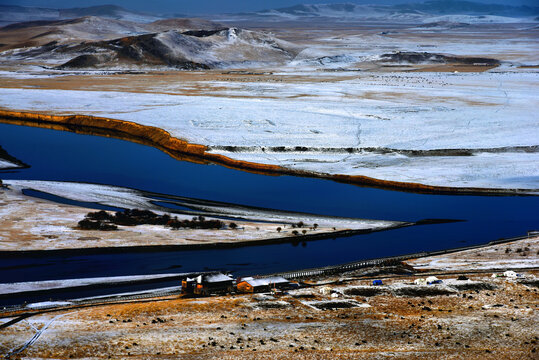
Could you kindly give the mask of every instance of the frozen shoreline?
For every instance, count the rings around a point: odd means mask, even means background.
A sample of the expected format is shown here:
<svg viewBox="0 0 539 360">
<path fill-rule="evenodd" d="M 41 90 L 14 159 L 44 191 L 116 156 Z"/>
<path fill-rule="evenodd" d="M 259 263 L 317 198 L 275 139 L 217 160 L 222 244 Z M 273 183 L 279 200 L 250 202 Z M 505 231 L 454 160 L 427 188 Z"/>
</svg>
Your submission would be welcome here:
<svg viewBox="0 0 539 360">
<path fill-rule="evenodd" d="M 539 126 L 533 112 L 539 100 L 533 91 L 524 88 L 525 84 L 531 85 L 538 74 L 492 74 L 465 76 L 462 93 L 433 105 L 425 99 L 420 101 L 413 100 L 413 92 L 418 98 L 425 96 L 425 90 L 410 89 L 401 93 L 402 99 L 362 99 L 361 79 L 347 83 L 347 97 L 356 97 L 354 101 L 335 95 L 344 84 L 338 83 L 324 86 L 326 94 L 316 95 L 314 100 L 225 98 L 204 96 L 191 97 L 180 95 L 117 92 L 16 89 L 0 89 L 0 106 L 8 109 L 15 102 L 18 109 L 43 112 L 88 114 L 133 122 L 166 130 L 173 136 L 197 144 L 209 146 L 211 152 L 239 160 L 319 173 L 366 176 L 381 180 L 417 183 L 434 186 L 537 190 L 539 186 L 539 154 L 536 140 L 539 136 Z M 481 99 L 485 104 L 465 106 L 462 102 L 468 97 L 466 88 L 483 81 L 494 87 L 498 77 L 504 77 L 506 82 L 521 82 L 522 86 L 508 91 L 490 90 L 485 86 L 485 91 L 494 93 Z M 424 151 L 444 149 L 494 149 L 516 147 L 530 147 L 526 152 L 507 150 L 474 153 L 470 156 L 406 156 L 397 151 Z M 384 153 L 333 153 L 322 150 L 327 148 L 356 149 L 366 148 L 397 150 Z M 267 147 L 296 147 L 313 148 L 314 152 L 266 152 Z M 314 87 L 298 86 L 292 89 L 294 93 L 315 92 Z M 250 148 L 254 150 L 233 152 L 226 150 L 226 146 Z M 380 89 L 379 96 L 390 89 Z M 518 125 L 511 119 L 518 119 Z"/>
<path fill-rule="evenodd" d="M 188 229 L 174 230 L 168 227 L 156 225 L 119 226 L 119 231 L 82 230 L 77 228 L 77 224 L 91 209 L 69 205 L 53 203 L 21 194 L 22 189 L 31 189 L 81 202 L 94 203 L 122 208 L 151 210 L 160 213 L 168 212 L 172 210 L 151 204 L 153 199 L 136 190 L 111 186 L 89 184 L 42 181 L 4 180 L 9 189 L 0 190 L 0 200 L 3 205 L 0 209 L 0 251 L 10 253 L 54 251 L 62 252 L 120 252 L 125 249 L 145 251 L 169 249 L 180 249 L 225 248 L 295 241 L 304 241 L 355 234 L 364 232 L 388 230 L 414 224 L 396 221 L 358 219 L 288 212 L 268 209 L 252 208 L 208 201 L 198 205 L 196 209 L 207 218 L 224 217 L 229 219 L 223 223 L 228 224 L 233 217 L 238 229 L 227 227 L 220 229 Z M 193 215 L 171 213 L 181 219 L 191 219 Z M 302 228 L 295 229 L 294 224 L 301 221 L 306 225 Z M 185 197 L 183 205 L 187 207 L 195 206 Z M 196 200 L 192 203 L 202 203 Z"/>
</svg>

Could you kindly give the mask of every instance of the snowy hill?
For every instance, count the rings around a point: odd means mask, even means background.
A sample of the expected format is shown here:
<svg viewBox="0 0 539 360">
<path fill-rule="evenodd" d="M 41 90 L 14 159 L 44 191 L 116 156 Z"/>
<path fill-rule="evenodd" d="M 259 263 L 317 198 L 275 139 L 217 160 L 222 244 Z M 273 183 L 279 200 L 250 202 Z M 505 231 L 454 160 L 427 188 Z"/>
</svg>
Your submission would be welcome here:
<svg viewBox="0 0 539 360">
<path fill-rule="evenodd" d="M 167 19 L 145 24 L 135 22 L 92 16 L 86 16 L 80 18 L 65 20 L 46 20 L 15 23 L 0 28 L 0 51 L 20 48 L 41 46 L 53 42 L 57 45 L 64 44 L 74 44 L 83 41 L 99 41 L 116 39 L 121 37 L 133 36 L 170 30 L 207 30 L 224 29 L 224 25 L 206 20 L 194 18 Z"/>
<path fill-rule="evenodd" d="M 97 16 L 112 19 L 130 21 L 144 23 L 152 22 L 161 19 L 157 16 L 131 11 L 118 6 L 110 5 L 97 6 L 82 8 L 60 9 L 16 6 L 0 5 L 0 26 L 4 26 L 10 24 L 20 22 L 39 21 L 48 20 L 48 21 L 69 19 L 87 16 Z"/>
<path fill-rule="evenodd" d="M 104 5 L 102 6 L 97 6 L 82 8 L 60 9 L 60 18 L 70 18 L 88 16 L 96 16 L 120 20 L 144 23 L 155 21 L 160 19 L 158 16 L 131 11 L 115 5 Z"/>
<path fill-rule="evenodd" d="M 394 5 L 393 8 L 408 12 L 413 11 L 418 11 L 430 14 L 440 15 L 451 14 L 482 15 L 491 15 L 515 17 L 532 17 L 539 14 L 539 7 L 502 5 L 498 4 L 479 3 L 470 1 L 446 0 L 431 0 L 421 3 L 414 3 Z"/>
<path fill-rule="evenodd" d="M 360 5 L 351 3 L 333 4 L 305 4 L 282 8 L 259 11 L 251 14 L 252 16 L 268 20 L 280 21 L 322 19 L 332 21 L 371 20 L 375 21 L 390 20 L 402 22 L 412 22 L 416 21 L 427 22 L 432 22 L 434 18 L 451 15 L 460 16 L 464 15 L 470 22 L 492 22 L 496 20 L 501 22 L 518 21 L 522 18 L 532 19 L 539 14 L 539 7 L 517 6 L 478 3 L 467 1 L 438 0 L 419 3 L 392 5 Z"/>
<path fill-rule="evenodd" d="M 271 34 L 234 28 L 223 28 L 215 30 L 174 30 L 117 38 L 112 40 L 64 44 L 53 42 L 37 47 L 4 52 L 5 56 L 20 62 L 39 60 L 50 65 L 56 65 L 58 69 L 115 69 L 124 68 L 135 69 L 162 67 L 181 69 L 198 69 L 221 68 L 240 65 L 281 64 L 294 58 L 301 49 L 290 43 L 277 39 Z"/>
</svg>

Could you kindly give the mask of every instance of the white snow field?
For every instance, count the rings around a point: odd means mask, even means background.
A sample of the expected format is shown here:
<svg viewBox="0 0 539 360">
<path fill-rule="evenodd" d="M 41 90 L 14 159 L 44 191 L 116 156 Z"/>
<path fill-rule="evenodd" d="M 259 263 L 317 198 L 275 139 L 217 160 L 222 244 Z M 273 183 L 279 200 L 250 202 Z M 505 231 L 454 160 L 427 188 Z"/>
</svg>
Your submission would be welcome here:
<svg viewBox="0 0 539 360">
<path fill-rule="evenodd" d="M 210 201 L 206 201 L 200 204 L 193 202 L 188 197 L 183 200 L 167 200 L 183 207 L 188 207 L 196 211 L 200 211 L 204 216 L 225 216 L 231 218 L 243 218 L 252 221 L 262 221 L 280 223 L 295 223 L 302 221 L 307 224 L 317 224 L 323 227 L 335 227 L 354 230 L 379 230 L 408 225 L 412 225 L 403 222 L 386 220 L 376 220 L 340 217 L 288 212 L 284 211 L 237 206 L 233 204 L 214 203 Z M 21 180 L 5 180 L 6 184 L 15 191 L 21 191 L 25 189 L 35 190 L 82 202 L 89 202 L 116 207 L 134 209 L 146 209 L 161 212 L 168 210 L 151 203 L 154 199 L 136 190 L 122 187 L 83 183 L 47 181 Z M 191 218 L 191 215 L 180 215 L 180 218 Z"/>
<path fill-rule="evenodd" d="M 144 93 L 134 93 L 123 91 L 78 91 L 0 88 L 0 108 L 66 114 L 84 114 L 108 117 L 163 128 L 176 137 L 207 146 L 214 152 L 238 159 L 328 174 L 363 175 L 379 179 L 439 186 L 503 189 L 520 189 L 535 193 L 539 188 L 539 116 L 539 72 L 532 68 L 507 71 L 502 67 L 481 73 L 375 72 L 348 72 L 341 78 L 335 75 L 333 81 L 319 81 L 329 73 L 304 73 L 307 80 L 294 81 L 295 73 L 282 75 L 283 82 L 205 82 L 206 91 L 203 96 L 186 96 L 192 83 L 171 83 L 166 86 L 149 84 Z M 465 154 L 450 152 L 446 149 L 461 149 Z"/>
<path fill-rule="evenodd" d="M 0 157 L 0 169 L 14 168 L 19 167 L 19 165 L 4 159 L 1 159 Z"/>
</svg>

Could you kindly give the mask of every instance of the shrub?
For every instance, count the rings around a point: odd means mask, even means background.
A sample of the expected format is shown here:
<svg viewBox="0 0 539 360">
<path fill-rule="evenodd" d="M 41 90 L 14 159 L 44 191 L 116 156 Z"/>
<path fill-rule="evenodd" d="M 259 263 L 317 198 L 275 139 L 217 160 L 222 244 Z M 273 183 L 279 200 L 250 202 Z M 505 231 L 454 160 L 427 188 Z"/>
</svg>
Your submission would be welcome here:
<svg viewBox="0 0 539 360">
<path fill-rule="evenodd" d="M 101 220 L 94 220 L 86 218 L 78 222 L 78 224 L 79 228 L 83 230 L 92 230 L 111 231 L 119 229 L 116 225 L 105 222 Z"/>
<path fill-rule="evenodd" d="M 109 213 L 103 210 L 102 210 L 98 212 L 91 212 L 86 215 L 86 216 L 88 219 L 97 220 L 109 220 L 113 217 Z"/>
<path fill-rule="evenodd" d="M 142 225 L 144 224 L 169 226 L 174 229 L 183 228 L 210 229 L 219 229 L 223 227 L 223 222 L 219 220 L 207 220 L 202 216 L 193 217 L 193 220 L 178 220 L 178 217 L 171 218 L 169 214 L 161 215 L 156 214 L 149 210 L 131 209 L 117 212 L 113 215 L 105 211 L 94 212 L 87 214 L 86 218 L 79 223 L 79 227 L 82 229 L 105 230 L 116 230 L 117 226 L 112 224 L 128 226 Z"/>
</svg>

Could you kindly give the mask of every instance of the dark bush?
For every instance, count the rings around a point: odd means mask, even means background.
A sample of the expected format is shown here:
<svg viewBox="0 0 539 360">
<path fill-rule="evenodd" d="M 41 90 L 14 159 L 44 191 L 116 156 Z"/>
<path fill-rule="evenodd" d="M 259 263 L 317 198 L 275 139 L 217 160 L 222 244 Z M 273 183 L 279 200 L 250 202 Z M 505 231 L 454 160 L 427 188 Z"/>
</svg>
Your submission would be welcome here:
<svg viewBox="0 0 539 360">
<path fill-rule="evenodd" d="M 92 220 L 87 218 L 82 220 L 78 223 L 80 229 L 85 230 L 98 230 L 107 231 L 118 230 L 117 226 L 101 220 Z"/>
<path fill-rule="evenodd" d="M 223 227 L 224 223 L 219 220 L 206 220 L 202 217 L 196 217 L 191 220 L 179 220 L 175 218 L 168 221 L 167 226 L 168 226 L 174 229 L 184 228 L 199 229 L 219 229 Z M 202 221 L 199 219 L 202 218 Z"/>
<path fill-rule="evenodd" d="M 218 229 L 224 226 L 223 222 L 216 220 L 207 220 L 202 216 L 195 217 L 191 220 L 178 220 L 178 217 L 171 218 L 169 214 L 161 215 L 156 214 L 149 210 L 131 209 L 126 210 L 117 212 L 113 215 L 105 211 L 93 212 L 89 213 L 86 217 L 87 218 L 78 223 L 81 229 L 103 230 L 116 230 L 118 225 L 128 226 L 143 225 L 143 224 L 168 226 L 174 229 L 183 228 L 210 229 Z"/>
<path fill-rule="evenodd" d="M 84 230 L 98 230 L 100 225 L 100 223 L 99 221 L 95 221 L 88 219 L 84 219 L 78 222 L 79 228 L 80 228 Z"/>
<path fill-rule="evenodd" d="M 109 213 L 103 210 L 102 210 L 98 212 L 91 212 L 86 215 L 86 216 L 88 219 L 97 220 L 109 220 L 113 217 Z"/>
</svg>

